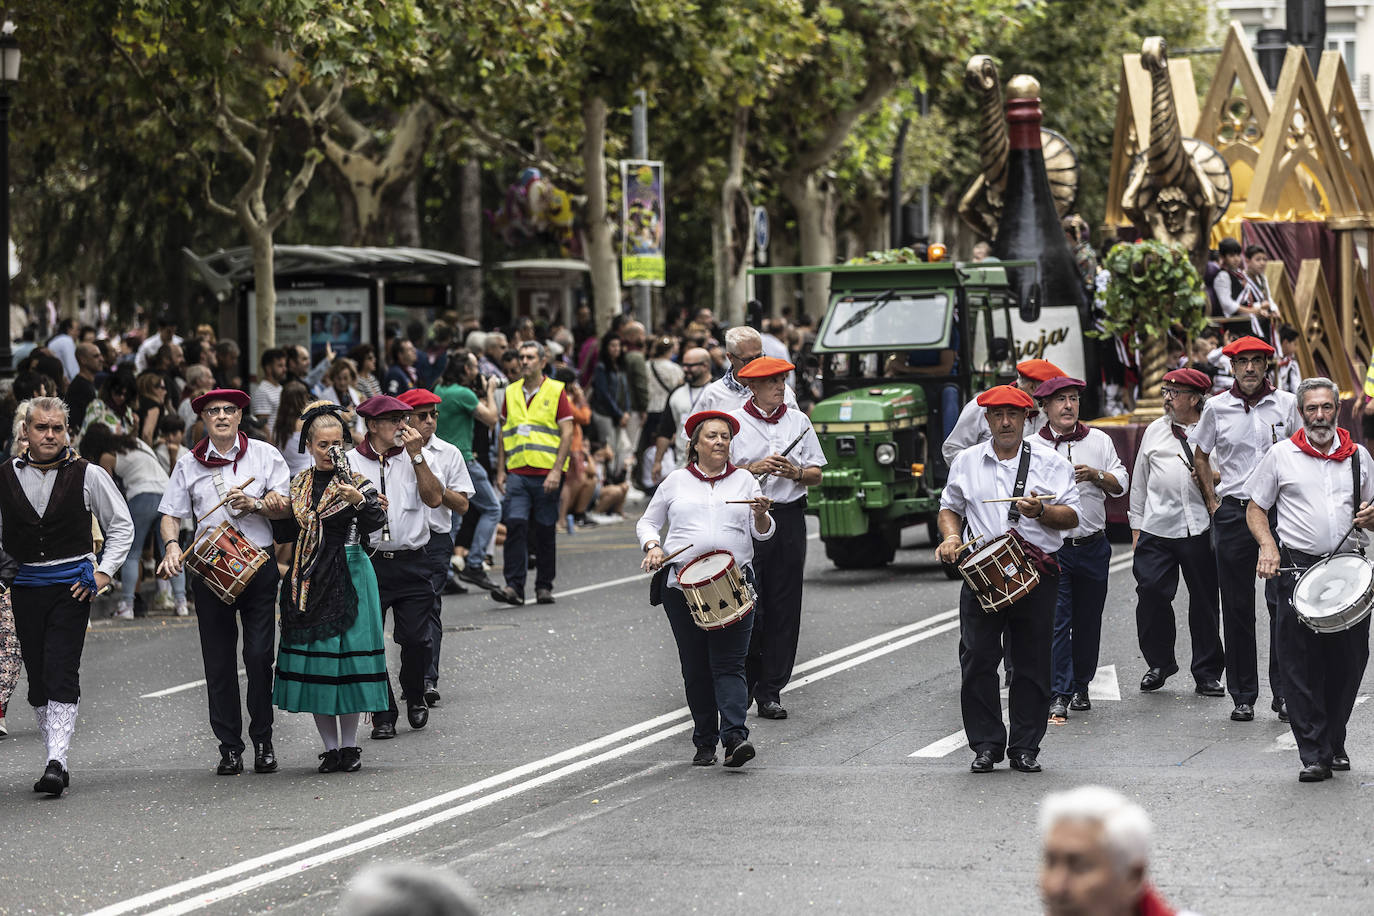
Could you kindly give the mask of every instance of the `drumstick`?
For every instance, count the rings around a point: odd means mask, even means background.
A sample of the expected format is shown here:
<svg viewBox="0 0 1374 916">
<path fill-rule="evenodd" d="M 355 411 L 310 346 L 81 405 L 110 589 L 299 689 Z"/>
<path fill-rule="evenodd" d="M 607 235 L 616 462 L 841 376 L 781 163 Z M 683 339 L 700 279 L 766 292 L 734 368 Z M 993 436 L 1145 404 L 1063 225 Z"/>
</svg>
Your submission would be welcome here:
<svg viewBox="0 0 1374 916">
<path fill-rule="evenodd" d="M 996 503 L 1015 502 L 1024 499 L 1035 499 L 1048 500 L 1057 498 L 1057 494 L 1044 494 L 1042 495 L 1035 495 L 1018 497 L 996 498 L 982 500 L 983 504 Z"/>
<path fill-rule="evenodd" d="M 785 458 L 802 439 L 809 430 L 809 428 L 802 431 L 787 447 L 779 456 Z M 769 472 L 761 472 L 754 475 L 756 479 L 761 482 L 767 476 Z"/>
<path fill-rule="evenodd" d="M 664 558 L 662 565 L 666 565 L 670 561 L 691 548 L 695 545 L 689 544 L 675 551 Z"/>
<path fill-rule="evenodd" d="M 226 495 L 222 500 L 206 512 L 200 518 L 202 521 L 230 501 L 231 496 Z M 234 488 L 241 490 L 256 479 L 254 477 L 250 477 Z M 196 537 L 186 552 L 189 553 L 193 552 L 195 545 L 201 538 Z"/>
<path fill-rule="evenodd" d="M 726 500 L 724 504 L 754 504 L 755 500 L 753 499 L 739 499 L 735 500 Z M 762 497 L 768 501 L 770 506 L 774 500 L 764 497 Z"/>
<path fill-rule="evenodd" d="M 981 539 L 980 536 L 976 536 L 966 542 L 960 545 L 955 552 L 961 552 L 965 549 L 973 545 Z"/>
</svg>

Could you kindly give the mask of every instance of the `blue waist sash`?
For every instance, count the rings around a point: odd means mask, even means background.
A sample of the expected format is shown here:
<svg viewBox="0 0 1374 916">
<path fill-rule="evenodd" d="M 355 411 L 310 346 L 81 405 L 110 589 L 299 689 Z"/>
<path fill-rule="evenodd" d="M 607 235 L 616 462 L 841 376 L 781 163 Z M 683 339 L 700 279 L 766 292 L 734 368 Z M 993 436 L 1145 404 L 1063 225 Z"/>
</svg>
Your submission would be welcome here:
<svg viewBox="0 0 1374 916">
<path fill-rule="evenodd" d="M 79 584 L 94 592 L 97 588 L 94 576 L 94 566 L 90 559 L 83 558 L 66 563 L 53 565 L 21 564 L 13 583 L 15 586 L 36 588 L 57 585 L 65 585 Z"/>
</svg>

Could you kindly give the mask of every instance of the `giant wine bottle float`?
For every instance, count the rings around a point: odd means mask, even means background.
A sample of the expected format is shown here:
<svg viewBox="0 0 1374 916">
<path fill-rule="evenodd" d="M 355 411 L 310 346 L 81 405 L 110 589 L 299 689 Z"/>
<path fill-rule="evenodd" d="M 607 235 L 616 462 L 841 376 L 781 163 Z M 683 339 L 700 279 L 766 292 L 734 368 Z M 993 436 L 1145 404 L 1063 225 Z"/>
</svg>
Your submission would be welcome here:
<svg viewBox="0 0 1374 916">
<path fill-rule="evenodd" d="M 1000 260 L 1037 260 L 1038 272 L 1027 268 L 1009 268 L 1009 280 L 1018 293 L 1021 308 L 1012 315 L 1017 361 L 1041 357 L 1055 363 L 1068 374 L 1088 382 L 1081 414 L 1088 419 L 1097 416 L 1099 377 L 1096 342 L 1083 340 L 1084 332 L 1092 328 L 1090 305 L 1055 207 L 1042 150 L 1039 82 L 1032 75 L 1017 75 L 1008 82 L 1006 107 L 1009 145 L 1005 200 L 993 250 Z"/>
</svg>

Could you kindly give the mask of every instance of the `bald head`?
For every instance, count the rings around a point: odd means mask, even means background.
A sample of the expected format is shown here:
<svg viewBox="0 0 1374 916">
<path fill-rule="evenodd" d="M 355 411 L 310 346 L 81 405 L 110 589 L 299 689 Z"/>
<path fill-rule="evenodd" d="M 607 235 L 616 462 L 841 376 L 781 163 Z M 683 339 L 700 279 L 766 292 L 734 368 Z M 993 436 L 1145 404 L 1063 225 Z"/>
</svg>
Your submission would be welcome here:
<svg viewBox="0 0 1374 916">
<path fill-rule="evenodd" d="M 75 355 L 82 374 L 92 376 L 104 370 L 104 363 L 100 350 L 94 343 L 81 343 L 76 346 Z"/>
<path fill-rule="evenodd" d="M 697 347 L 686 350 L 682 357 L 682 365 L 688 384 L 692 387 L 700 387 L 708 382 L 711 376 L 711 357 L 706 349 Z"/>
<path fill-rule="evenodd" d="M 619 335 L 626 346 L 634 348 L 642 348 L 645 340 L 645 329 L 643 325 L 636 321 L 630 321 L 623 325 L 619 333 Z"/>
</svg>

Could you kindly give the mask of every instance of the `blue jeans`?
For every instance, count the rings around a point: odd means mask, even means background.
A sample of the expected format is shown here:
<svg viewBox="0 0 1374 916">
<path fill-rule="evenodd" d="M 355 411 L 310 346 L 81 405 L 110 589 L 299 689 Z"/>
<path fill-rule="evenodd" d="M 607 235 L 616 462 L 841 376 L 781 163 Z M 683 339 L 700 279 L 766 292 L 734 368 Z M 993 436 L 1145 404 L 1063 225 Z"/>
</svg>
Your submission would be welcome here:
<svg viewBox="0 0 1374 916">
<path fill-rule="evenodd" d="M 469 502 L 469 512 L 478 512 L 478 517 L 466 563 L 468 570 L 480 570 L 493 534 L 501 519 L 501 504 L 499 496 L 491 482 L 486 470 L 478 461 L 468 462 L 467 467 L 474 486 L 474 493 Z M 450 539 L 456 539 L 457 533 L 462 524 L 463 516 L 454 513 Z"/>
<path fill-rule="evenodd" d="M 1086 693 L 1097 668 L 1103 611 L 1107 592 L 1108 567 L 1111 559 L 1111 545 L 1107 538 L 1101 537 L 1094 542 L 1076 547 L 1065 541 L 1057 556 L 1061 571 L 1058 582 L 1052 649 L 1052 693 L 1067 696 L 1077 693 Z"/>
<path fill-rule="evenodd" d="M 162 495 L 155 493 L 143 493 L 128 499 L 128 507 L 134 526 L 134 540 L 120 574 L 123 600 L 132 602 L 136 590 L 143 547 L 148 535 L 157 528 L 159 517 L 158 508 Z M 182 602 L 185 598 L 185 570 L 170 579 L 175 599 Z M 164 553 L 161 535 L 155 538 L 155 557 L 160 562 Z"/>
<path fill-rule="evenodd" d="M 560 499 L 560 488 L 548 494 L 544 490 L 545 476 L 524 475 L 511 473 L 506 476 L 506 490 L 503 513 L 506 527 L 506 535 L 503 553 L 503 572 L 507 585 L 523 598 L 528 564 L 527 540 L 533 536 L 536 558 L 536 589 L 552 589 L 556 571 L 556 530 Z M 474 547 L 479 543 L 474 537 Z"/>
</svg>

